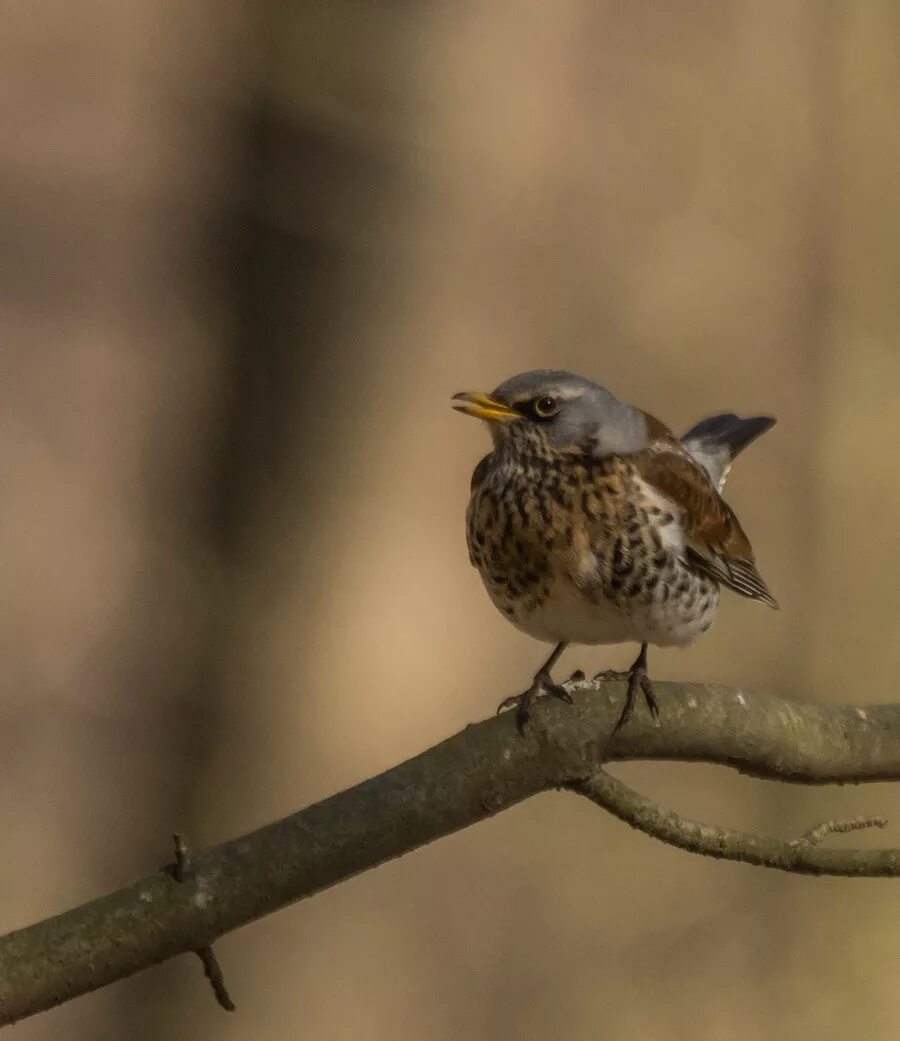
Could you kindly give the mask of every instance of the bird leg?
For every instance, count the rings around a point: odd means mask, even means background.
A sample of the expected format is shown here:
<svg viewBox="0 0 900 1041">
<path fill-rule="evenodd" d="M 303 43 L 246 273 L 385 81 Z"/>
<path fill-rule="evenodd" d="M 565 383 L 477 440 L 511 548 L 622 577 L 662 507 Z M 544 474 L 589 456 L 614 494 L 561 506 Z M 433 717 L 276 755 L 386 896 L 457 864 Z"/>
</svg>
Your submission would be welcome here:
<svg viewBox="0 0 900 1041">
<path fill-rule="evenodd" d="M 650 712 L 654 719 L 658 718 L 659 708 L 647 670 L 647 644 L 643 642 L 639 655 L 628 671 L 622 672 L 608 670 L 599 673 L 593 678 L 606 680 L 615 679 L 627 679 L 628 684 L 625 704 L 618 720 L 613 730 L 613 735 L 627 723 L 633 713 L 639 688 L 643 694 Z"/>
<path fill-rule="evenodd" d="M 523 735 L 531 717 L 531 712 L 534 701 L 540 694 L 546 694 L 557 698 L 569 704 L 572 704 L 572 696 L 560 685 L 553 682 L 550 671 L 567 646 L 567 641 L 562 641 L 556 645 L 550 656 L 536 673 L 530 687 L 520 694 L 506 698 L 498 706 L 497 713 L 513 706 L 517 706 L 516 719 L 517 730 Z"/>
</svg>

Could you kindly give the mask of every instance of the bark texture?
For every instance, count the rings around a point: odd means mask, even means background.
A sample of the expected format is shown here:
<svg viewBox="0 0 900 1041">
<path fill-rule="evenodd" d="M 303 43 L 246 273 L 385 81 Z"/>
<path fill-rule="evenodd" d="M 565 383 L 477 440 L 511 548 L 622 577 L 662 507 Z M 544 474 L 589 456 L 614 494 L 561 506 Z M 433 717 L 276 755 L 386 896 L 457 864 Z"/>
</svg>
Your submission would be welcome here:
<svg viewBox="0 0 900 1041">
<path fill-rule="evenodd" d="M 622 705 L 623 685 L 618 682 L 572 683 L 573 706 L 542 698 L 526 738 L 519 737 L 509 713 L 476 724 L 386 772 L 250 834 L 193 854 L 187 873 L 169 865 L 115 892 L 0 939 L 0 1023 L 9 1023 L 98 988 L 180 953 L 204 950 L 226 932 L 496 813 L 551 787 L 576 790 L 648 833 L 696 852 L 796 871 L 867 875 L 900 874 L 900 850 L 829 850 L 819 844 L 829 832 L 860 828 L 860 822 L 829 822 L 791 842 L 764 838 L 683 820 L 626 788 L 600 770 L 601 764 L 642 758 L 720 763 L 756 777 L 811 784 L 900 780 L 900 705 L 825 707 L 711 685 L 655 683 L 663 710 L 657 725 L 642 711 L 613 738 L 608 737 Z"/>
</svg>

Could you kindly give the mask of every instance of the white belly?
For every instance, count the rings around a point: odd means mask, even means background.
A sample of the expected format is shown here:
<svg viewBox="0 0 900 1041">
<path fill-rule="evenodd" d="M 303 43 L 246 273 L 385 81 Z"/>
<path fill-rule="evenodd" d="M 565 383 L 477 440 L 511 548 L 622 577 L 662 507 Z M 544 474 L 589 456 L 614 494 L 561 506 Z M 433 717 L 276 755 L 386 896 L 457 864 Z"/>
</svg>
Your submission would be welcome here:
<svg viewBox="0 0 900 1041">
<path fill-rule="evenodd" d="M 710 627 L 717 611 L 718 595 L 713 596 L 708 610 L 700 614 L 695 611 L 687 611 L 681 602 L 672 597 L 664 603 L 659 595 L 647 604 L 636 603 L 622 606 L 602 597 L 597 602 L 587 597 L 581 589 L 567 580 L 558 580 L 551 589 L 551 595 L 527 612 L 518 609 L 508 618 L 520 630 L 541 641 L 552 643 L 563 641 L 591 645 L 603 645 L 627 642 L 648 643 L 658 646 L 687 646 Z M 503 611 L 503 604 L 495 599 L 495 605 Z"/>
</svg>

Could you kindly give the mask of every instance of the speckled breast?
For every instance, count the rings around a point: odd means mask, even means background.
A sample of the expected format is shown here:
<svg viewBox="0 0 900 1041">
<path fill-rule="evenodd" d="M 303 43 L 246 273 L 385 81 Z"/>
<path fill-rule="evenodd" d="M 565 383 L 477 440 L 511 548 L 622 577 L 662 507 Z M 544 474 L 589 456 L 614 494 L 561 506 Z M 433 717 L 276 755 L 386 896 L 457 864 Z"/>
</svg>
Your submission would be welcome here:
<svg viewBox="0 0 900 1041">
<path fill-rule="evenodd" d="M 538 452 L 504 456 L 496 451 L 476 468 L 467 517 L 467 537 L 471 562 L 479 571 L 493 603 L 518 627 L 539 639 L 608 644 L 632 640 L 663 645 L 684 645 L 710 627 L 718 608 L 718 587 L 715 581 L 688 568 L 680 557 L 681 533 L 675 508 L 647 488 L 624 458 L 612 456 L 597 461 L 576 454 L 555 456 Z"/>
</svg>

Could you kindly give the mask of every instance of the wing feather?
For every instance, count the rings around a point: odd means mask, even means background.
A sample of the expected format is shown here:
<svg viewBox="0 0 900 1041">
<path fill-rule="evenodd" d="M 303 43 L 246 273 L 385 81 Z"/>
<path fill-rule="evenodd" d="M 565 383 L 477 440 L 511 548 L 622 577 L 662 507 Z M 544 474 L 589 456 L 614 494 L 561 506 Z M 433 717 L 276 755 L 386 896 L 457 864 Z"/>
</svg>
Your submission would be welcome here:
<svg viewBox="0 0 900 1041">
<path fill-rule="evenodd" d="M 757 570 L 751 545 L 734 512 L 714 487 L 707 472 L 674 438 L 663 436 L 632 457 L 641 478 L 675 504 L 681 512 L 680 518 L 685 540 L 684 558 L 686 563 L 742 595 L 777 608 L 777 603 Z"/>
</svg>

